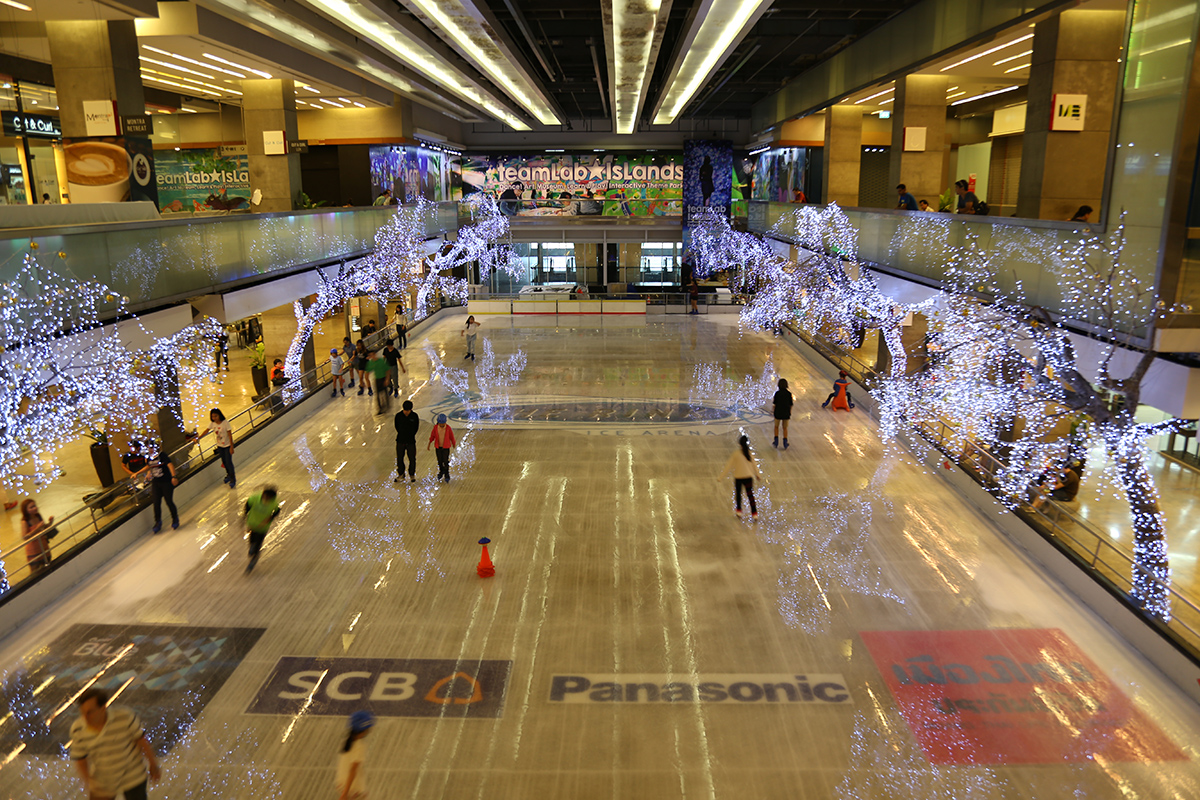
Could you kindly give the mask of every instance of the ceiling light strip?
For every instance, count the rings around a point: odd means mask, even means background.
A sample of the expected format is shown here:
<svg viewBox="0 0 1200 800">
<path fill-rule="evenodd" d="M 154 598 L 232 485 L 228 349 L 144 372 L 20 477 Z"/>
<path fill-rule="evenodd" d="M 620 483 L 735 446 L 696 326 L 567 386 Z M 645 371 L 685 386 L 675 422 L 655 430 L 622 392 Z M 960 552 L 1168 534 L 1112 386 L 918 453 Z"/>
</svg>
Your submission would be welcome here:
<svg viewBox="0 0 1200 800">
<path fill-rule="evenodd" d="M 654 116 L 654 124 L 672 124 L 715 70 L 770 5 L 772 0 L 713 0 L 710 10 L 699 19 L 699 26 L 676 72 L 669 82 Z"/>
<path fill-rule="evenodd" d="M 231 71 L 209 64 L 204 63 L 181 55 L 173 53 L 148 45 L 143 44 L 142 48 L 180 61 L 209 69 L 229 75 L 241 79 L 245 79 L 247 75 L 240 73 Z"/>
<path fill-rule="evenodd" d="M 271 79 L 272 75 L 267 72 L 259 70 L 230 61 L 223 58 L 206 52 L 202 54 L 204 57 L 222 64 L 254 74 L 264 79 Z"/>
<path fill-rule="evenodd" d="M 215 76 L 195 71 L 185 67 L 154 59 L 143 56 L 139 56 L 139 60 L 148 63 L 176 70 L 211 80 L 216 80 Z"/>
<path fill-rule="evenodd" d="M 16 0 L 0 0 L 0 5 L 11 7 L 20 10 L 29 12 L 33 10 L 31 7 Z"/>
<path fill-rule="evenodd" d="M 449 0 L 409 0 L 422 12 L 439 26 L 459 48 L 460 52 L 493 80 L 544 125 L 553 125 L 563 123 L 540 91 L 514 62 L 504 56 L 499 47 L 480 48 L 477 42 L 495 38 L 494 34 L 484 27 L 473 5 Z M 450 9 L 454 14 L 447 14 L 443 6 Z"/>
<path fill-rule="evenodd" d="M 939 70 L 945 72 L 956 67 L 961 66 L 1019 43 L 1033 38 L 1034 34 L 1030 33 L 989 49 L 963 59 Z"/>
<path fill-rule="evenodd" d="M 881 96 L 890 92 L 895 92 L 895 87 L 893 86 L 864 98 L 854 102 L 855 105 L 860 104 Z"/>
<path fill-rule="evenodd" d="M 994 62 L 993 61 L 993 66 L 999 66 L 1003 64 L 1026 56 L 1030 56 L 1034 51 L 1030 49 Z"/>
<path fill-rule="evenodd" d="M 614 126 L 616 134 L 630 134 L 635 131 L 646 84 L 654 65 L 650 64 L 662 5 L 661 0 L 612 0 L 601 5 L 605 13 L 606 41 L 610 62 L 610 91 L 612 95 Z"/>
<path fill-rule="evenodd" d="M 958 100 L 949 105 L 956 106 L 1012 91 L 1023 87 L 1019 85 L 1015 85 Z"/>
<path fill-rule="evenodd" d="M 529 126 L 461 73 L 445 64 L 442 59 L 419 42 L 372 12 L 366 5 L 339 0 L 311 0 L 311 4 L 332 17 L 336 22 L 387 51 L 454 93 L 462 97 L 517 130 L 529 130 Z"/>
</svg>

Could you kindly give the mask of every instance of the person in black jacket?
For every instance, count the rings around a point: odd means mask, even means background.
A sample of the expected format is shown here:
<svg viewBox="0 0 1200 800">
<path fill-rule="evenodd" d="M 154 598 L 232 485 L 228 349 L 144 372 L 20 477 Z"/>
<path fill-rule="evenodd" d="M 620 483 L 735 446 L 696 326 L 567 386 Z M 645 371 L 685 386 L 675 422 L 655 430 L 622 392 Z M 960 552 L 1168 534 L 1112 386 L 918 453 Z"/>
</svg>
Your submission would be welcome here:
<svg viewBox="0 0 1200 800">
<path fill-rule="evenodd" d="M 784 449 L 788 448 L 789 444 L 788 437 L 788 427 L 794 399 L 788 388 L 788 382 L 781 378 L 778 382 L 778 390 L 775 394 L 772 401 L 772 409 L 774 421 L 774 437 L 773 446 L 777 448 L 779 444 L 779 428 L 782 421 Z"/>
<path fill-rule="evenodd" d="M 402 481 L 405 469 L 404 459 L 406 453 L 408 457 L 408 471 L 411 482 L 416 483 L 415 470 L 416 436 L 420 426 L 420 418 L 413 410 L 413 404 L 411 400 L 405 400 L 402 405 L 402 410 L 395 415 L 394 422 L 397 435 L 396 440 L 397 462 L 397 475 L 394 482 Z"/>
</svg>

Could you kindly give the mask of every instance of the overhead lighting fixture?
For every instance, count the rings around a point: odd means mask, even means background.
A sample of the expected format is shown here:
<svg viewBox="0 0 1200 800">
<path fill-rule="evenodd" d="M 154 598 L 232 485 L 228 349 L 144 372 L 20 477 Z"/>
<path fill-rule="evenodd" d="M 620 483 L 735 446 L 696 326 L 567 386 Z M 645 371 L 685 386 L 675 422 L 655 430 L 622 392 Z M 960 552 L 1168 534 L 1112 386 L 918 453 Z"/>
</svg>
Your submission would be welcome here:
<svg viewBox="0 0 1200 800">
<path fill-rule="evenodd" d="M 311 4 L 360 36 L 367 39 L 418 70 L 450 91 L 472 103 L 516 130 L 527 131 L 529 126 L 464 75 L 451 67 L 422 43 L 405 32 L 392 26 L 387 20 L 370 11 L 368 4 L 352 3 L 345 0 L 311 0 Z"/>
<path fill-rule="evenodd" d="M 748 153 L 749 156 L 755 156 L 762 153 L 769 151 L 771 149 L 769 144 L 765 145 L 762 145 L 755 149 L 750 150 Z"/>
<path fill-rule="evenodd" d="M 320 90 L 312 86 L 305 84 L 296 84 L 302 88 L 312 93 L 321 94 Z"/>
<path fill-rule="evenodd" d="M 23 3 L 18 2 L 15 0 L 0 0 L 0 5 L 3 5 L 27 12 L 33 10 L 31 7 Z"/>
<path fill-rule="evenodd" d="M 634 132 L 653 66 L 656 44 L 661 42 L 661 32 L 658 22 L 658 13 L 661 7 L 661 0 L 602 0 L 601 7 L 605 31 L 605 40 L 610 58 L 610 92 L 612 97 L 614 129 L 617 134 L 630 134 Z"/>
<path fill-rule="evenodd" d="M 220 93 L 166 79 L 147 75 L 144 70 L 141 78 L 145 81 L 163 84 L 198 93 L 220 97 Z"/>
<path fill-rule="evenodd" d="M 548 149 L 544 152 L 551 153 L 562 153 L 566 151 L 563 149 Z"/>
<path fill-rule="evenodd" d="M 204 57 L 222 64 L 257 75 L 264 79 L 272 79 L 272 74 L 239 64 L 209 53 L 203 53 Z"/>
<path fill-rule="evenodd" d="M 854 102 L 855 105 L 860 104 L 881 96 L 890 92 L 895 92 L 895 87 L 893 86 L 869 96 L 861 99 Z"/>
<path fill-rule="evenodd" d="M 216 91 L 222 93 L 227 93 L 241 96 L 241 92 L 229 88 L 203 82 L 195 79 L 169 73 L 165 73 L 145 67 L 140 69 L 143 74 L 148 73 L 182 81 L 188 84 L 196 84 Z"/>
<path fill-rule="evenodd" d="M 1002 50 L 1019 43 L 1033 38 L 1034 34 L 1031 33 L 1009 41 L 1005 43 L 965 58 L 946 67 L 941 68 L 940 72 L 945 72 L 949 70 L 972 62 L 978 59 Z"/>
<path fill-rule="evenodd" d="M 327 104 L 334 107 L 341 108 L 345 107 L 341 104 L 336 102 L 325 98 L 321 98 L 320 102 Z"/>
<path fill-rule="evenodd" d="M 716 68 L 771 4 L 772 0 L 713 0 L 706 12 L 697 16 L 698 25 L 693 27 L 694 35 L 690 42 L 686 41 L 682 50 L 685 54 L 668 81 L 653 119 L 654 124 L 672 124 Z"/>
<path fill-rule="evenodd" d="M 1003 74 L 1007 74 L 1027 69 L 1029 69 L 1031 65 L 1030 63 L 1026 63 L 1005 70 Z"/>
<path fill-rule="evenodd" d="M 243 80 L 247 75 L 228 70 L 209 64 L 204 63 L 187 57 L 147 45 L 143 44 L 141 48 L 181 61 L 209 69 L 236 77 Z"/>
<path fill-rule="evenodd" d="M 955 101 L 949 105 L 955 106 L 1001 94 L 1021 88 L 1018 84 L 1011 86 Z"/>
<path fill-rule="evenodd" d="M 947 93 L 954 92 L 954 91 L 959 89 L 960 87 L 956 85 L 956 86 L 949 87 L 947 90 Z"/>
<path fill-rule="evenodd" d="M 1003 64 L 1032 54 L 1034 50 L 1030 49 L 1014 55 L 1004 58 L 993 63 L 993 66 L 999 66 Z"/>
<path fill-rule="evenodd" d="M 351 101 L 351 103 L 355 106 L 359 108 L 367 108 L 364 104 L 357 101 Z"/>
<path fill-rule="evenodd" d="M 446 32 L 459 47 L 461 52 L 542 124 L 547 125 L 561 124 L 561 120 L 538 88 L 517 64 L 505 55 L 501 48 L 497 46 L 495 34 L 470 2 L 449 2 L 445 0 L 409 0 Z M 486 48 L 478 46 L 481 41 L 490 43 Z"/>
<path fill-rule="evenodd" d="M 143 56 L 139 56 L 139 60 L 156 65 L 173 69 L 190 74 L 196 75 L 211 80 L 215 80 L 215 76 L 195 71 L 185 67 L 154 59 Z"/>
<path fill-rule="evenodd" d="M 882 101 L 877 105 L 884 105 L 889 104 L 893 102 L 895 98 L 889 98 L 887 99 Z"/>
</svg>

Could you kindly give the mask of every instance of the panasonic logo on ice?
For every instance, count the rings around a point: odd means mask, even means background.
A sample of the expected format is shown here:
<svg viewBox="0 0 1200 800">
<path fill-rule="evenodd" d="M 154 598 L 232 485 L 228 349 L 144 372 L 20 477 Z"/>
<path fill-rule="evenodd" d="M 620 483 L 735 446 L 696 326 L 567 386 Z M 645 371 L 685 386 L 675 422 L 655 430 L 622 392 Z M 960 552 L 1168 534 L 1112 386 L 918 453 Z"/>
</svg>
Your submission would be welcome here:
<svg viewBox="0 0 1200 800">
<path fill-rule="evenodd" d="M 698 676 L 647 674 L 601 675 L 553 675 L 551 681 L 550 702 L 603 704 L 608 703 L 695 703 L 760 704 L 830 704 L 852 705 L 852 700 L 841 675 L 794 673 L 788 674 L 745 675 L 717 674 Z"/>
</svg>

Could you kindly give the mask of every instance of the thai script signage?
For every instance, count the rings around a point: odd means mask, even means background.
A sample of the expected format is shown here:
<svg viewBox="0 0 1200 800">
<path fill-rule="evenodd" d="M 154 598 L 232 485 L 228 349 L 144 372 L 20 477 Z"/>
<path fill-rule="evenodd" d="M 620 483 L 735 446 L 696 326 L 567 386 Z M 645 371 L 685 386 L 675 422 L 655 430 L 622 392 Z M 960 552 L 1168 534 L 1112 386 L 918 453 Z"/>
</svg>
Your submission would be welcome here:
<svg viewBox="0 0 1200 800">
<path fill-rule="evenodd" d="M 909 726 L 928 759 L 935 764 L 1046 764 L 1184 760 L 1182 751 L 1058 629 L 1001 629 L 976 631 L 939 631 L 869 632 L 861 634 Z"/>
<path fill-rule="evenodd" d="M 501 717 L 511 661 L 483 660 L 468 661 L 419 659 L 282 657 L 245 713 L 252 714 L 291 715 L 295 714 L 347 716 L 360 709 L 369 710 L 379 716 L 404 717 Z"/>
<path fill-rule="evenodd" d="M 552 675 L 549 699 L 555 703 L 590 704 L 610 705 L 614 703 L 659 705 L 695 703 L 737 705 L 802 705 L 807 704 L 852 705 L 843 676 L 832 674 L 788 673 L 754 675 L 730 674 L 684 675 L 652 674 Z"/>
</svg>

